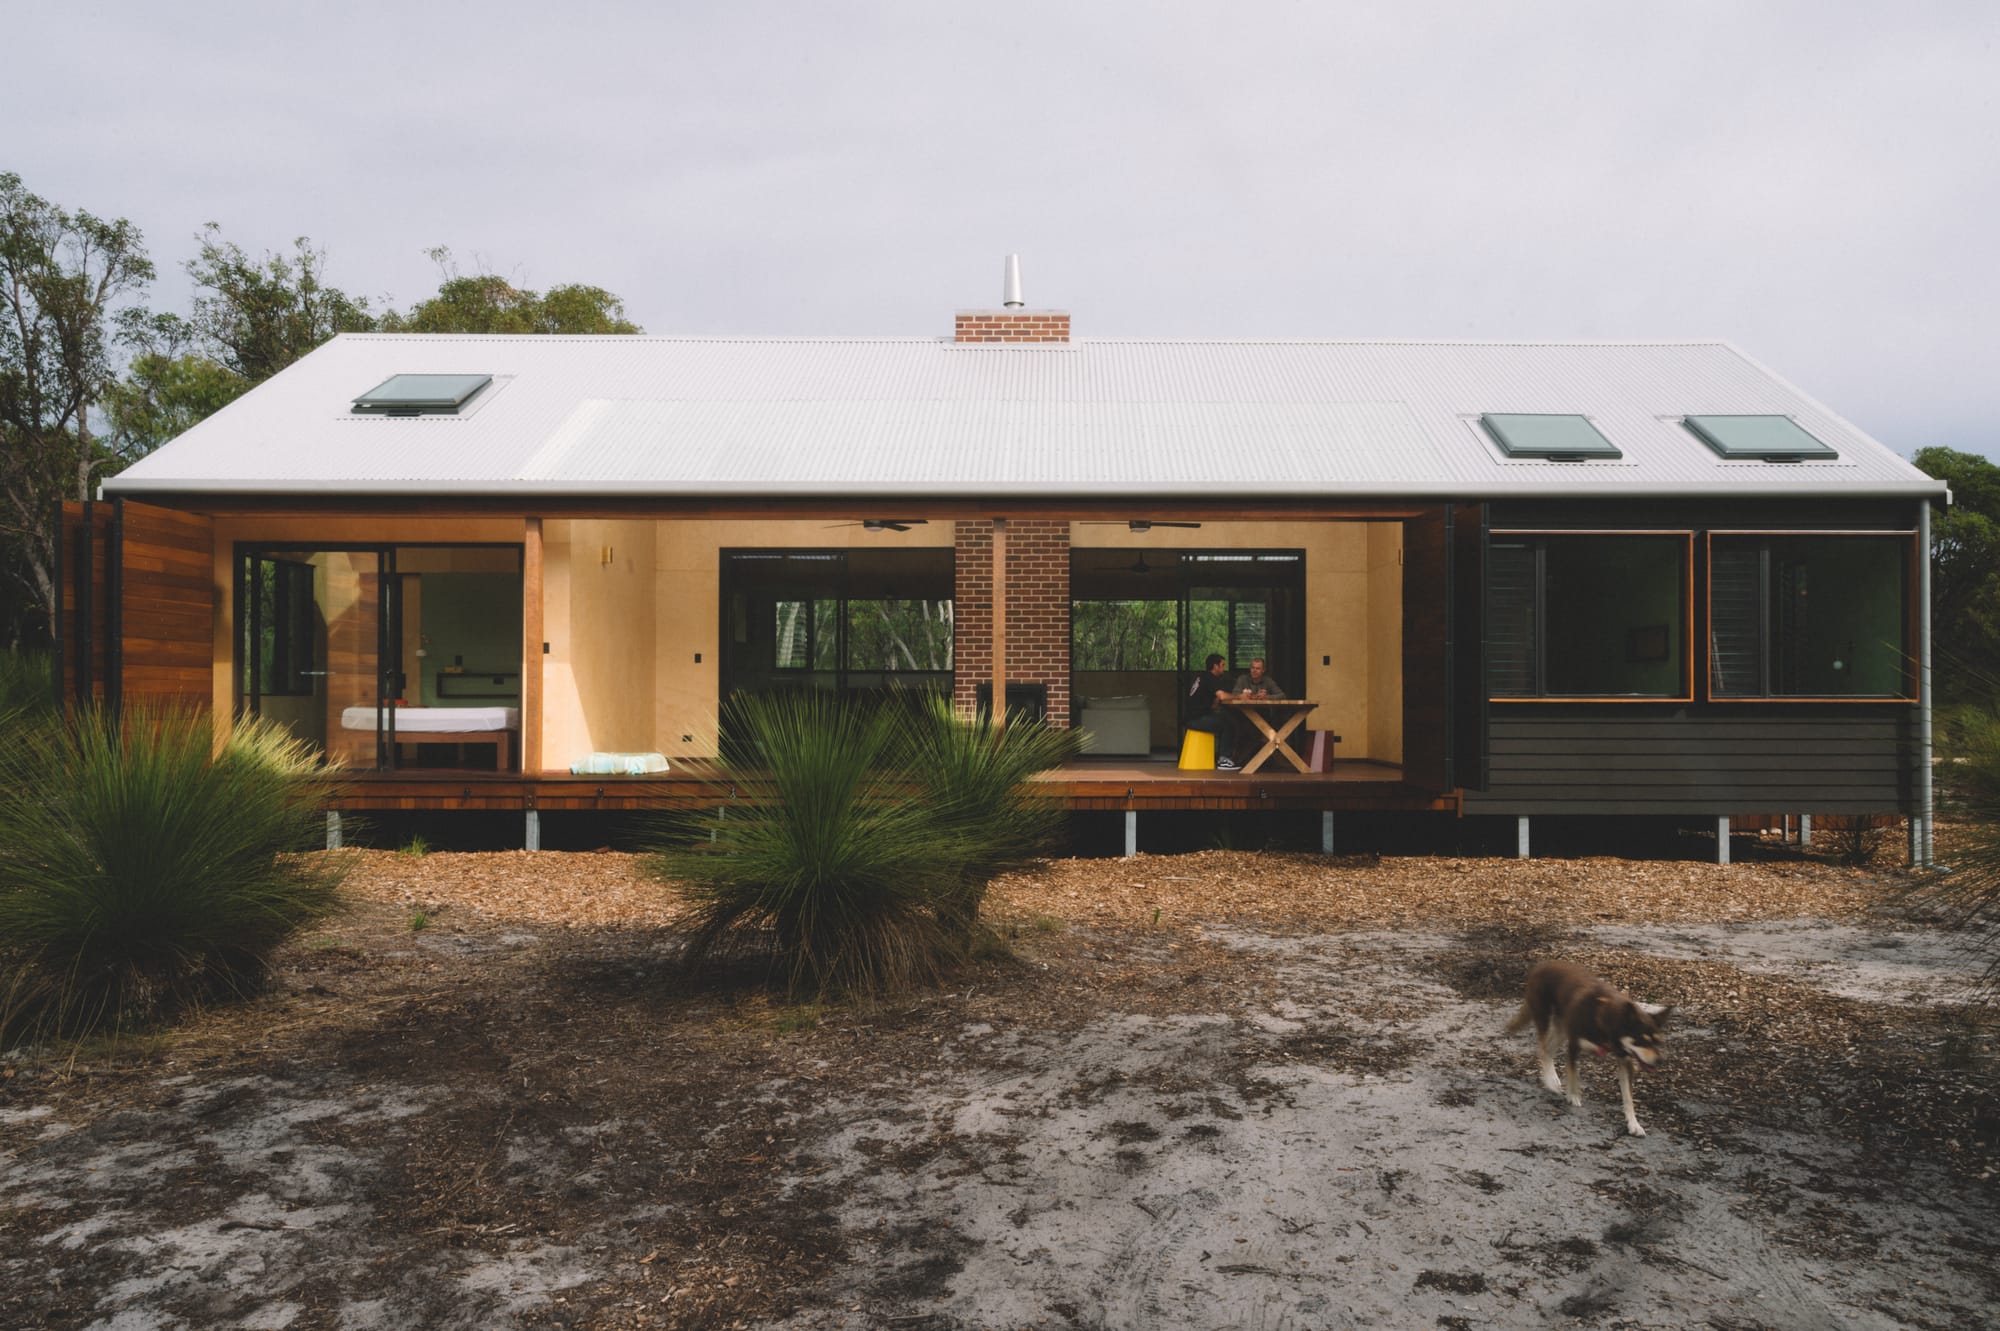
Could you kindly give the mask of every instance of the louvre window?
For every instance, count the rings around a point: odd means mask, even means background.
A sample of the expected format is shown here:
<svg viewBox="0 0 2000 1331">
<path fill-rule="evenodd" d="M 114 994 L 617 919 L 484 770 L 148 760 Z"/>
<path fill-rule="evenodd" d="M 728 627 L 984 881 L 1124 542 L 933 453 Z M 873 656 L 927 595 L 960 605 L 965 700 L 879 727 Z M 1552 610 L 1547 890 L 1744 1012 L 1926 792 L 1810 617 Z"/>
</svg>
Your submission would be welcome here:
<svg viewBox="0 0 2000 1331">
<path fill-rule="evenodd" d="M 1710 551 L 1710 695 L 1719 698 L 1900 698 L 1909 696 L 1908 582 L 1912 543 L 1906 535 L 1770 535 L 1715 535 Z"/>
<path fill-rule="evenodd" d="M 1488 553 L 1486 674 L 1490 696 L 1497 698 L 1687 698 L 1685 623 L 1690 537 L 1682 534 L 1558 534 L 1496 535 Z"/>
</svg>

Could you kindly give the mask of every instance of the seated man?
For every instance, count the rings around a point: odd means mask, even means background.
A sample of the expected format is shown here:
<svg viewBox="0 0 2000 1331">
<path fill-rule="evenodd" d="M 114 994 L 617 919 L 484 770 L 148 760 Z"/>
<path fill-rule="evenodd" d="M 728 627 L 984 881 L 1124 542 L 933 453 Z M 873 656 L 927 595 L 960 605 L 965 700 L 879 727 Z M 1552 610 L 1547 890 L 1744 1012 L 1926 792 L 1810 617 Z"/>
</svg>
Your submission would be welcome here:
<svg viewBox="0 0 2000 1331">
<path fill-rule="evenodd" d="M 1225 695 L 1244 701 L 1260 698 L 1284 699 L 1287 695 L 1280 685 L 1267 674 L 1265 658 L 1252 658 L 1247 671 L 1237 676 L 1231 693 Z M 1234 760 L 1238 764 L 1246 760 L 1245 750 L 1256 745 L 1260 738 L 1252 732 L 1253 727 L 1231 712 L 1231 717 L 1236 723 Z M 1272 713 L 1265 712 L 1266 718 L 1275 721 Z"/>
<path fill-rule="evenodd" d="M 1262 657 L 1252 659 L 1247 672 L 1238 675 L 1233 687 L 1234 696 L 1244 700 L 1260 698 L 1284 699 L 1287 695 L 1280 685 L 1266 673 L 1266 662 Z"/>
<path fill-rule="evenodd" d="M 1241 724 L 1233 712 L 1218 705 L 1219 700 L 1227 700 L 1233 696 L 1222 687 L 1226 662 L 1222 654 L 1209 654 L 1203 672 L 1194 677 L 1185 696 L 1186 729 L 1203 731 L 1215 735 L 1216 765 L 1219 770 L 1234 771 L 1239 767 L 1233 756 Z"/>
</svg>

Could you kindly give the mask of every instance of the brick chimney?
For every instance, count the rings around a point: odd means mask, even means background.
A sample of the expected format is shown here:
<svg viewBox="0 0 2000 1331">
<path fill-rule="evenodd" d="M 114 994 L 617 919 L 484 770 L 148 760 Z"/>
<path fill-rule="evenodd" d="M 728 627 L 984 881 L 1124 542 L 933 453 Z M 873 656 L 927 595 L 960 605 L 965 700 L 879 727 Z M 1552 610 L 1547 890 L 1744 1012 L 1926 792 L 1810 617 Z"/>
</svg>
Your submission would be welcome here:
<svg viewBox="0 0 2000 1331">
<path fill-rule="evenodd" d="M 1017 255 L 1009 255 L 1006 264 L 1003 292 L 1003 308 L 956 311 L 954 341 L 958 343 L 1068 343 L 1070 339 L 1070 316 L 1067 311 L 1026 309 L 1021 298 L 1019 260 Z"/>
</svg>

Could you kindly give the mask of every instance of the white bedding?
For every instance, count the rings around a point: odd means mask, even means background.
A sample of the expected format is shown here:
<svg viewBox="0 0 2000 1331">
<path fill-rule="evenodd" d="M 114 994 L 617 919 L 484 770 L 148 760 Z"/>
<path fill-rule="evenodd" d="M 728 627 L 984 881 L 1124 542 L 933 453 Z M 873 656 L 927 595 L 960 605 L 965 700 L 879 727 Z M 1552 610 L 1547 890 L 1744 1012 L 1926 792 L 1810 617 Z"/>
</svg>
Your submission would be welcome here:
<svg viewBox="0 0 2000 1331">
<path fill-rule="evenodd" d="M 398 734 L 429 732 L 454 733 L 513 730 L 519 728 L 519 709 L 499 707 L 399 707 L 394 710 L 394 728 Z M 376 709 L 370 705 L 344 708 L 341 723 L 345 730 L 372 731 L 376 728 Z"/>
</svg>

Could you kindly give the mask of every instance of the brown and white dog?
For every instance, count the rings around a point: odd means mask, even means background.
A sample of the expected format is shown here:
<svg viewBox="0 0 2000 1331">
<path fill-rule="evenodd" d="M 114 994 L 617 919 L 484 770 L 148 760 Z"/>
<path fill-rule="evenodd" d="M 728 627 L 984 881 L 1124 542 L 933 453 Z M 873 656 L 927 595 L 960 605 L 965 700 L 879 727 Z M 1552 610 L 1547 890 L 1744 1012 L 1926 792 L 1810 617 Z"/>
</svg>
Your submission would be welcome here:
<svg viewBox="0 0 2000 1331">
<path fill-rule="evenodd" d="M 1635 1115 L 1631 1084 L 1631 1065 L 1652 1069 L 1661 1058 L 1661 1029 L 1672 1008 L 1638 1002 L 1580 967 L 1565 961 L 1547 961 L 1537 964 L 1528 974 L 1523 1006 L 1505 1030 L 1512 1035 L 1531 1023 L 1535 1025 L 1542 1083 L 1551 1091 L 1566 1094 L 1572 1106 L 1582 1105 L 1577 1071 L 1578 1053 L 1583 1048 L 1615 1057 L 1627 1129 L 1634 1136 L 1645 1135 Z M 1558 1082 L 1554 1061 L 1556 1047 L 1567 1046 L 1564 1079 Z"/>
</svg>

